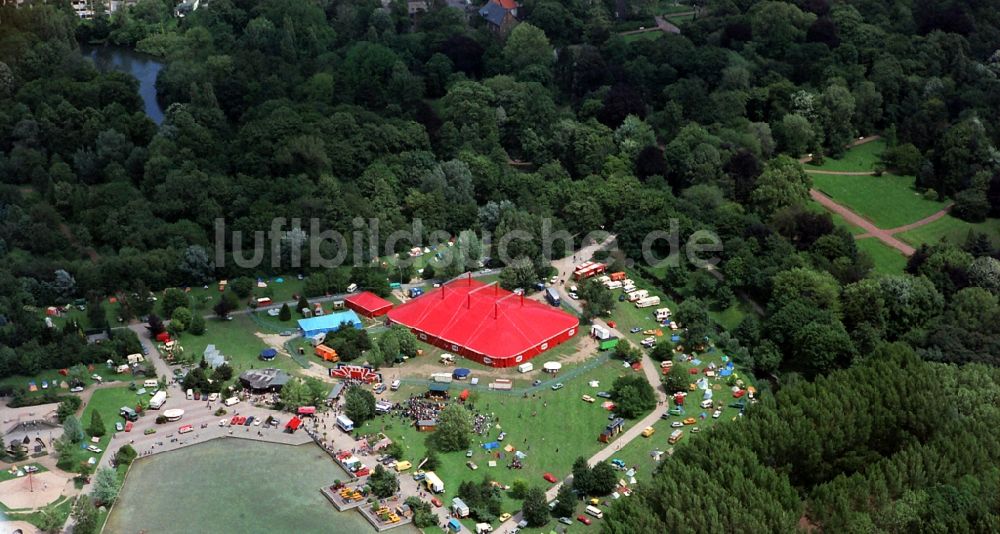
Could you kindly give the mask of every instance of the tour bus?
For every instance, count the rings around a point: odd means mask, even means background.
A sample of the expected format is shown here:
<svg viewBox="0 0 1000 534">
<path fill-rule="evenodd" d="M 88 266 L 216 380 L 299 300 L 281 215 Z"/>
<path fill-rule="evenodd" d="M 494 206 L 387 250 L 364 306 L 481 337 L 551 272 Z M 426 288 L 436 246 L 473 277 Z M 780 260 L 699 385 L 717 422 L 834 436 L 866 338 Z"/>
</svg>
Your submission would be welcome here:
<svg viewBox="0 0 1000 534">
<path fill-rule="evenodd" d="M 347 417 L 343 415 L 339 415 L 336 419 L 336 423 L 339 428 L 344 432 L 349 433 L 354 430 L 353 421 Z"/>
<path fill-rule="evenodd" d="M 603 511 L 595 506 L 589 505 L 585 508 L 585 512 L 590 515 L 599 519 L 603 518 Z"/>
</svg>

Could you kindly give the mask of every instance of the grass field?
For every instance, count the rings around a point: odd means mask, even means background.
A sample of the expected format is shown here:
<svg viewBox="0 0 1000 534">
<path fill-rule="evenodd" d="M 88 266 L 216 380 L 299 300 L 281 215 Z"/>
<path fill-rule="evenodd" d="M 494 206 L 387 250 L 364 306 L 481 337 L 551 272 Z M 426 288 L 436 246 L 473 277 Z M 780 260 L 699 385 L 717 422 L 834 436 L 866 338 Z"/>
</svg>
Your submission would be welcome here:
<svg viewBox="0 0 1000 534">
<path fill-rule="evenodd" d="M 839 159 L 835 159 L 830 157 L 825 157 L 822 165 L 805 164 L 805 169 L 818 169 L 830 171 L 841 171 L 856 172 L 873 171 L 875 165 L 880 159 L 886 147 L 886 142 L 882 139 L 874 141 L 857 146 L 846 151 L 844 155 Z"/>
<path fill-rule="evenodd" d="M 624 41 L 628 43 L 646 40 L 656 40 L 661 38 L 664 34 L 662 31 L 648 31 L 644 32 L 624 35 L 621 36 Z"/>
<path fill-rule="evenodd" d="M 983 233 L 990 237 L 994 246 L 1000 246 L 1000 219 L 990 219 L 981 223 L 970 223 L 949 215 L 929 224 L 897 235 L 900 239 L 918 247 L 921 243 L 935 244 L 942 241 L 959 245 L 964 243 L 970 230 Z"/>
<path fill-rule="evenodd" d="M 879 177 L 869 176 L 812 175 L 814 187 L 868 219 L 881 229 L 890 229 L 915 222 L 944 208 L 944 202 L 926 200 L 913 187 L 913 177 L 908 177 L 886 174 Z"/>
<path fill-rule="evenodd" d="M 679 27 L 683 25 L 684 23 L 689 22 L 695 19 L 695 14 L 687 14 L 685 15 L 669 15 L 665 17 L 667 21 Z"/>
<path fill-rule="evenodd" d="M 545 390 L 527 398 L 497 392 L 481 392 L 473 396 L 476 409 L 483 413 L 493 413 L 500 428 L 492 427 L 486 437 L 474 436 L 471 459 L 466 459 L 464 451 L 441 454 L 441 466 L 435 471 L 445 483 L 448 497 L 455 495 L 458 485 L 465 480 L 479 481 L 485 476 L 508 485 L 519 479 L 547 489 L 550 485 L 541 478 L 544 473 L 551 472 L 560 479 L 569 474 L 573 461 L 579 456 L 589 457 L 604 446 L 596 439 L 608 421 L 608 412 L 598 403 L 587 403 L 580 400 L 583 394 L 593 395 L 600 389 L 609 390 L 615 378 L 634 371 L 624 369 L 619 362 L 609 362 L 566 383 L 564 388 L 557 391 Z M 417 464 L 424 458 L 426 451 L 425 439 L 428 434 L 417 432 L 412 425 L 391 418 L 371 421 L 362 428 L 367 431 L 384 430 L 389 436 L 403 444 L 407 459 Z M 506 453 L 506 459 L 494 458 L 481 448 L 481 444 L 496 439 L 501 430 L 507 433 L 503 446 L 508 444 L 528 454 L 522 470 L 507 469 L 506 465 L 512 453 Z M 401 401 L 411 393 L 422 393 L 425 389 L 404 387 L 393 396 Z M 520 508 L 520 501 L 504 498 L 504 510 L 512 513 Z M 480 468 L 474 472 L 465 465 L 468 460 L 475 462 Z M 599 380 L 599 389 L 588 386 L 590 380 Z M 490 459 L 495 459 L 497 467 L 488 467 Z"/>
<path fill-rule="evenodd" d="M 645 289 L 649 291 L 650 296 L 659 296 L 662 304 L 649 308 L 641 309 L 635 307 L 634 303 L 626 301 L 617 301 L 621 292 L 620 290 L 613 290 L 616 301 L 615 307 L 611 317 L 619 323 L 618 330 L 626 333 L 631 327 L 651 328 L 656 325 L 651 312 L 657 308 L 667 307 L 674 311 L 678 304 L 650 282 L 642 278 L 635 271 L 629 270 L 628 274 L 638 289 Z M 737 300 L 727 308 L 720 311 L 710 310 L 709 315 L 712 320 L 725 329 L 731 329 L 736 327 L 748 313 L 753 313 L 742 303 Z"/>
<path fill-rule="evenodd" d="M 896 250 L 873 238 L 868 238 L 855 241 L 858 249 L 867 253 L 872 257 L 875 272 L 879 274 L 901 274 L 908 260 L 903 254 Z"/>
<path fill-rule="evenodd" d="M 0 379 L 0 386 L 9 386 L 16 388 L 24 389 L 26 397 L 39 397 L 49 392 L 61 395 L 70 395 L 69 389 L 63 389 L 58 386 L 63 380 L 68 382 L 68 378 L 59 374 L 58 369 L 49 369 L 32 376 L 14 375 Z M 115 373 L 113 369 L 108 369 L 104 364 L 95 364 L 93 371 L 89 371 L 84 381 L 88 385 L 98 383 L 89 377 L 93 374 L 97 374 L 103 378 L 105 382 L 120 380 L 132 380 L 132 374 L 120 375 Z M 27 392 L 29 381 L 34 381 L 39 389 L 34 392 Z M 44 390 L 40 388 L 43 380 L 48 380 L 49 388 Z"/>
<path fill-rule="evenodd" d="M 265 365 L 258 358 L 261 351 L 269 346 L 254 334 L 262 329 L 246 315 L 234 315 L 232 320 L 225 321 L 214 318 L 207 320 L 205 334 L 198 336 L 185 332 L 178 339 L 186 354 L 194 356 L 195 362 L 199 361 L 207 345 L 214 344 L 230 362 L 236 374 L 252 367 L 274 367 L 290 371 L 302 368 L 287 356 L 281 355 Z M 292 325 L 291 330 L 296 329 Z"/>
<path fill-rule="evenodd" d="M 37 463 L 28 461 L 30 462 L 16 462 L 18 468 L 23 469 L 28 466 L 33 466 L 38 469 L 37 473 L 48 471 L 48 469 L 41 465 Z M 2 482 L 14 479 L 18 477 L 8 469 L 3 469 L 5 470 L 0 470 L 0 482 Z"/>
<path fill-rule="evenodd" d="M 91 444 L 91 436 L 87 431 L 94 411 L 99 412 L 105 426 L 106 432 L 95 445 L 105 451 L 98 453 L 93 453 L 82 448 L 76 450 L 74 465 L 93 457 L 99 462 L 103 454 L 113 454 L 117 451 L 110 451 L 106 450 L 111 438 L 115 433 L 115 423 L 123 420 L 119 414 L 120 407 L 129 406 L 134 408 L 139 400 L 148 402 L 151 392 L 141 396 L 127 387 L 115 388 L 102 389 L 95 391 L 88 403 L 84 408 L 80 421 L 84 429 L 86 437 L 82 445 L 86 446 Z M 146 417 L 155 416 L 155 411 L 153 415 L 147 413 Z"/>
</svg>

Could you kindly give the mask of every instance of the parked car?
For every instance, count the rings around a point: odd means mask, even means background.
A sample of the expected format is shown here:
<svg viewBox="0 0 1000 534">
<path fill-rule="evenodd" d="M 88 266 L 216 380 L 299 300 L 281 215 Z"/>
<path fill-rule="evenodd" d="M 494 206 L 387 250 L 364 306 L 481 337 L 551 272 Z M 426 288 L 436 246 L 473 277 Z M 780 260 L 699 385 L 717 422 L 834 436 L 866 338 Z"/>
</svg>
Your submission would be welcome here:
<svg viewBox="0 0 1000 534">
<path fill-rule="evenodd" d="M 612 395 L 608 392 L 604 391 L 600 391 L 596 393 L 597 396 L 601 398 L 610 399 Z"/>
<path fill-rule="evenodd" d="M 149 428 L 144 431 L 145 436 L 146 435 L 150 435 L 155 433 L 156 431 L 157 430 L 153 428 Z"/>
<path fill-rule="evenodd" d="M 694 426 L 696 427 L 692 427 L 690 431 L 693 433 L 697 433 L 701 431 L 700 427 Z"/>
<path fill-rule="evenodd" d="M 564 386 L 565 385 L 561 383 L 557 383 L 551 386 L 551 389 L 555 391 L 556 390 L 562 389 Z"/>
<path fill-rule="evenodd" d="M 254 420 L 254 416 L 249 416 L 246 420 L 244 424 L 244 426 L 251 426 Z"/>
<path fill-rule="evenodd" d="M 116 422 L 115 425 L 116 431 L 121 431 L 124 429 L 124 425 L 120 422 Z"/>
<path fill-rule="evenodd" d="M 76 386 L 72 388 L 71 387 L 70 391 L 76 393 L 81 392 L 85 389 L 81 386 Z"/>
<path fill-rule="evenodd" d="M 506 435 L 506 433 L 502 431 L 499 435 L 497 439 L 498 441 L 502 441 L 505 439 Z"/>
<path fill-rule="evenodd" d="M 91 452 L 96 453 L 100 453 L 104 451 L 100 448 L 93 445 L 89 445 L 86 449 Z"/>
<path fill-rule="evenodd" d="M 572 520 L 568 517 L 562 517 L 558 519 L 559 522 L 566 525 L 570 525 L 572 524 Z"/>
<path fill-rule="evenodd" d="M 502 523 L 510 519 L 513 516 L 509 513 L 504 512 L 506 513 L 502 513 L 499 517 L 499 522 Z"/>
<path fill-rule="evenodd" d="M 208 401 L 213 402 L 217 401 L 219 397 L 219 394 L 217 393 L 211 393 L 209 396 Z"/>
<path fill-rule="evenodd" d="M 576 519 L 585 525 L 589 525 L 591 524 L 591 520 L 587 517 L 584 515 L 579 515 Z"/>
<path fill-rule="evenodd" d="M 557 483 L 557 478 L 552 474 L 547 472 L 543 475 L 543 479 L 544 479 L 550 483 Z"/>
<path fill-rule="evenodd" d="M 712 417 L 717 419 L 717 418 L 721 417 L 721 410 L 715 410 L 713 414 L 712 413 Z"/>
<path fill-rule="evenodd" d="M 637 333 L 641 332 L 642 329 L 639 327 L 634 327 L 630 329 L 630 333 L 634 334 Z"/>
<path fill-rule="evenodd" d="M 678 421 L 675 421 L 671 423 L 671 427 L 674 428 L 678 428 L 683 427 L 683 423 L 682 423 Z"/>
<path fill-rule="evenodd" d="M 471 458 L 473 455 L 473 450 L 469 449 L 471 450 L 467 450 L 466 455 L 467 458 Z"/>
<path fill-rule="evenodd" d="M 39 468 L 33 465 L 29 465 L 24 467 L 24 471 L 27 473 L 31 473 L 38 472 Z"/>
<path fill-rule="evenodd" d="M 527 527 L 528 526 L 528 522 L 526 520 L 522 519 L 522 520 L 518 522 L 517 526 L 519 529 L 523 529 Z"/>
<path fill-rule="evenodd" d="M 586 394 L 582 396 L 582 400 L 589 403 L 593 403 L 597 400 L 595 399 L 589 395 L 586 395 Z"/>
<path fill-rule="evenodd" d="M 683 424 L 686 425 L 693 425 L 697 422 L 695 418 L 690 417 L 683 420 Z"/>
<path fill-rule="evenodd" d="M 535 387 L 541 385 L 542 381 L 537 379 L 532 382 L 532 386 Z"/>
<path fill-rule="evenodd" d="M 478 465 L 471 461 L 469 461 L 465 464 L 472 470 L 476 470 L 478 469 Z"/>
<path fill-rule="evenodd" d="M 420 481 L 424 479 L 426 475 L 424 470 L 418 470 L 414 472 L 412 476 L 415 481 Z"/>
</svg>

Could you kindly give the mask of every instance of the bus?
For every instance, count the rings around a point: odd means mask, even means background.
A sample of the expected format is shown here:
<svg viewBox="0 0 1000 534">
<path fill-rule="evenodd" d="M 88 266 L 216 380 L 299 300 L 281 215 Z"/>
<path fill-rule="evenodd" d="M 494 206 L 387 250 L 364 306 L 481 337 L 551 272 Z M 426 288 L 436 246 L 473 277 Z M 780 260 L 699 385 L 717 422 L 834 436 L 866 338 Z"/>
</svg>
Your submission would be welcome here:
<svg viewBox="0 0 1000 534">
<path fill-rule="evenodd" d="M 349 433 L 354 430 L 353 421 L 347 417 L 343 415 L 339 415 L 336 419 L 336 424 L 343 432 Z"/>
</svg>

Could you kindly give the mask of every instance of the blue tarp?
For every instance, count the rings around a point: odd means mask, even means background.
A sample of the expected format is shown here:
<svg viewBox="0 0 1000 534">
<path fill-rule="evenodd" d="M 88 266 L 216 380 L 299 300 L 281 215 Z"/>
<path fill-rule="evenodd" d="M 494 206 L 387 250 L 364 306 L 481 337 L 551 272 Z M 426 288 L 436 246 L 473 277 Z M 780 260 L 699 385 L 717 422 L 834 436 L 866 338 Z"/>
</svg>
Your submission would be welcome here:
<svg viewBox="0 0 1000 534">
<path fill-rule="evenodd" d="M 464 368 L 456 368 L 453 372 L 453 377 L 457 379 L 464 378 L 468 376 L 471 372 L 470 369 Z"/>
<path fill-rule="evenodd" d="M 493 450 L 499 448 L 500 448 L 500 446 L 499 442 L 495 441 L 487 443 L 486 443 L 481 446 L 486 450 Z"/>
<path fill-rule="evenodd" d="M 725 377 L 731 376 L 733 374 L 733 370 L 728 368 L 721 371 L 719 372 L 720 376 Z"/>
<path fill-rule="evenodd" d="M 680 337 L 680 336 L 675 334 L 671 336 L 671 341 L 674 342 L 679 342 L 681 338 Z"/>
<path fill-rule="evenodd" d="M 354 311 L 347 310 L 311 318 L 298 320 L 298 325 L 304 337 L 311 337 L 317 334 L 330 332 L 339 330 L 342 324 L 347 323 L 358 329 L 362 329 L 362 324 L 360 319 Z"/>
</svg>

